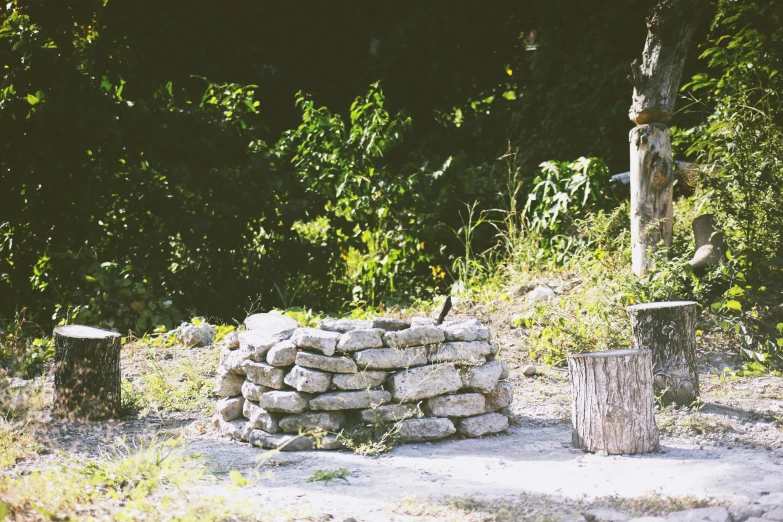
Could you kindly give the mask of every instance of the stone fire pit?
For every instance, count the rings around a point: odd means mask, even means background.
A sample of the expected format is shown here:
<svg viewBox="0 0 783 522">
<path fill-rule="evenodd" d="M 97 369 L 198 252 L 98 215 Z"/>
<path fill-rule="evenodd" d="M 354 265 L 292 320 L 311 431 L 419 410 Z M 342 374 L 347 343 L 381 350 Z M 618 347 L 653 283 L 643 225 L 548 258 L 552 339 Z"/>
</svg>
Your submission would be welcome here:
<svg viewBox="0 0 783 522">
<path fill-rule="evenodd" d="M 343 448 L 340 430 L 354 426 L 390 426 L 403 442 L 433 441 L 457 434 L 466 437 L 477 437 L 506 431 L 509 426 L 506 412 L 514 397 L 505 363 L 495 360 L 498 348 L 491 344 L 490 329 L 475 319 L 448 321 L 439 326 L 430 318 L 401 319 L 380 317 L 370 320 L 325 319 L 317 328 L 299 328 L 295 320 L 278 314 L 257 314 L 246 318 L 247 331 L 232 335 L 221 354 L 216 383 L 218 422 L 224 435 L 268 449 L 302 450 Z"/>
</svg>

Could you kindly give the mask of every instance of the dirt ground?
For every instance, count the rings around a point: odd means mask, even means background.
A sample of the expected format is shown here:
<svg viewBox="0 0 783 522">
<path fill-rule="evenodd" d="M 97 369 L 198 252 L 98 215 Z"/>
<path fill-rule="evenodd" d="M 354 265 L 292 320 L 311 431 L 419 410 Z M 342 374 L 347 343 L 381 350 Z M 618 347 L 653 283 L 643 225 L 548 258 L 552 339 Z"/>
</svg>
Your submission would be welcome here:
<svg viewBox="0 0 783 522">
<path fill-rule="evenodd" d="M 220 437 L 207 416 L 196 413 L 157 415 L 119 421 L 63 424 L 45 420 L 48 451 L 33 461 L 19 463 L 11 473 L 22 473 L 62 459 L 61 448 L 69 455 L 93 455 L 108 447 L 117 436 L 150 436 L 162 432 L 186 437 L 193 452 L 207 456 L 214 478 L 192 494 L 252 503 L 308 520 L 404 521 L 412 520 L 524 520 L 573 512 L 588 506 L 622 504 L 627 499 L 659 499 L 690 497 L 712 504 L 746 502 L 783 503 L 783 378 L 771 376 L 728 379 L 719 377 L 723 367 L 738 364 L 730 353 L 702 353 L 701 385 L 703 406 L 690 410 L 663 409 L 657 413 L 662 435 L 660 452 L 641 456 L 597 456 L 573 449 L 570 440 L 570 394 L 567 370 L 539 366 L 537 375 L 525 378 L 521 369 L 530 363 L 519 337 L 503 329 L 496 337 L 511 368 L 511 377 L 516 389 L 512 409 L 512 426 L 507 434 L 492 437 L 405 445 L 377 457 L 360 456 L 347 451 L 287 452 L 274 454 Z M 307 483 L 317 470 L 334 470 L 346 468 L 347 480 Z M 146 358 L 141 351 L 123 359 L 123 371 L 125 375 L 143 372 Z M 251 482 L 242 488 L 234 486 L 227 473 L 232 470 L 241 471 Z M 176 360 L 159 359 L 158 364 L 174 364 Z M 497 513 L 511 513 L 506 519 Z"/>
</svg>

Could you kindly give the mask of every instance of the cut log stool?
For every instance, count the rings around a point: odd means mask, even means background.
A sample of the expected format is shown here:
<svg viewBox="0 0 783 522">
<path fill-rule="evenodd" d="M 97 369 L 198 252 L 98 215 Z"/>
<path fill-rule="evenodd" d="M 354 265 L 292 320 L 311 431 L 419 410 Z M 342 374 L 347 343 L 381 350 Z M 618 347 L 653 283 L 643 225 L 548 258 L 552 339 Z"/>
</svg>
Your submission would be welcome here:
<svg viewBox="0 0 783 522">
<path fill-rule="evenodd" d="M 699 396 L 699 384 L 698 367 L 696 361 L 696 347 L 695 326 L 698 310 L 698 304 L 691 301 L 663 302 L 634 305 L 627 308 L 630 315 L 634 341 L 633 348 L 650 350 L 652 354 L 655 393 L 661 396 L 663 404 L 673 403 L 679 406 L 690 406 Z"/>
<path fill-rule="evenodd" d="M 120 363 L 121 337 L 118 333 L 86 326 L 72 325 L 59 327 L 54 329 L 55 355 L 55 397 L 54 412 L 59 415 L 81 418 L 103 418 L 117 416 L 121 402 L 121 380 Z"/>
<path fill-rule="evenodd" d="M 650 350 L 615 350 L 569 355 L 568 362 L 571 378 L 572 400 L 572 441 L 574 446 L 589 452 L 605 454 L 624 454 L 647 453 L 657 450 L 659 443 L 659 434 L 654 415 L 655 407 L 653 391 L 652 358 Z"/>
</svg>

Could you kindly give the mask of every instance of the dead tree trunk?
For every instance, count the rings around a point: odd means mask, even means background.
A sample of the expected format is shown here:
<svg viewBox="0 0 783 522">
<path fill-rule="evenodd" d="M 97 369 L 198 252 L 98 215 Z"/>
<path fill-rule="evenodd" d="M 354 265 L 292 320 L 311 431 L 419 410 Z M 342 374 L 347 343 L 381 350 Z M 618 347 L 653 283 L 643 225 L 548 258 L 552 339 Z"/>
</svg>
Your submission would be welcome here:
<svg viewBox="0 0 783 522">
<path fill-rule="evenodd" d="M 673 174 L 670 139 L 667 126 L 672 117 L 685 59 L 706 0 L 660 0 L 647 20 L 648 32 L 641 65 L 634 60 L 629 78 L 634 87 L 632 104 L 629 113 L 629 118 L 638 125 L 630 134 L 631 162 L 631 207 L 633 270 L 638 275 L 644 275 L 649 269 L 647 246 L 655 247 L 660 239 L 670 245 L 672 232 L 671 215 Z"/>
<path fill-rule="evenodd" d="M 667 247 L 671 245 L 673 222 L 673 184 L 674 178 L 669 127 L 660 123 L 639 125 L 630 131 L 631 169 L 630 173 L 631 195 L 631 215 L 632 267 L 635 274 L 643 275 L 651 265 L 647 257 L 648 247 L 655 247 L 662 239 Z"/>
<path fill-rule="evenodd" d="M 572 355 L 568 357 L 572 394 L 572 445 L 585 451 L 606 454 L 625 454 L 646 453 L 658 450 L 659 434 L 654 414 L 655 407 L 653 391 L 652 360 L 650 350 L 616 350 Z"/>
<path fill-rule="evenodd" d="M 85 418 L 103 418 L 117 416 L 121 402 L 121 382 L 120 361 L 121 339 L 120 334 L 92 327 L 74 325 L 54 328 L 55 354 L 55 412 L 60 415 Z"/>
<path fill-rule="evenodd" d="M 661 395 L 661 399 L 664 404 L 674 403 L 680 406 L 690 406 L 699 396 L 698 368 L 696 358 L 695 324 L 697 319 L 698 305 L 694 302 L 684 301 L 641 304 L 628 307 L 632 326 L 634 341 L 634 348 L 652 351 L 654 383 L 655 393 Z"/>
</svg>

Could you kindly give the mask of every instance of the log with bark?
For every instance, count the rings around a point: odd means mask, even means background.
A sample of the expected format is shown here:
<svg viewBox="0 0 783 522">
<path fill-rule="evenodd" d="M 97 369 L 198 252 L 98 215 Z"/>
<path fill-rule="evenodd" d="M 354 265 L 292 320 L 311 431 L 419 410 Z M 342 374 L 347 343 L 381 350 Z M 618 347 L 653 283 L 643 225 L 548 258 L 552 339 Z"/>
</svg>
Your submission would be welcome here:
<svg viewBox="0 0 783 522">
<path fill-rule="evenodd" d="M 652 358 L 650 350 L 615 350 L 577 354 L 567 357 L 571 378 L 572 400 L 572 441 L 574 446 L 589 452 L 605 454 L 624 454 L 647 453 L 657 450 L 659 443 L 659 434 L 654 414 L 655 408 L 653 389 Z"/>
<path fill-rule="evenodd" d="M 120 362 L 121 340 L 120 334 L 101 329 L 76 325 L 56 327 L 54 331 L 55 353 L 55 400 L 54 413 L 63 416 L 91 419 L 113 417 L 118 414 L 121 402 L 121 379 Z"/>
<path fill-rule="evenodd" d="M 664 404 L 674 403 L 680 406 L 690 406 L 699 398 L 699 383 L 698 366 L 696 360 L 696 339 L 695 335 L 698 304 L 690 301 L 680 302 L 664 302 L 635 305 L 628 307 L 633 332 L 634 348 L 650 350 L 652 354 L 655 393 L 660 396 Z"/>
</svg>

